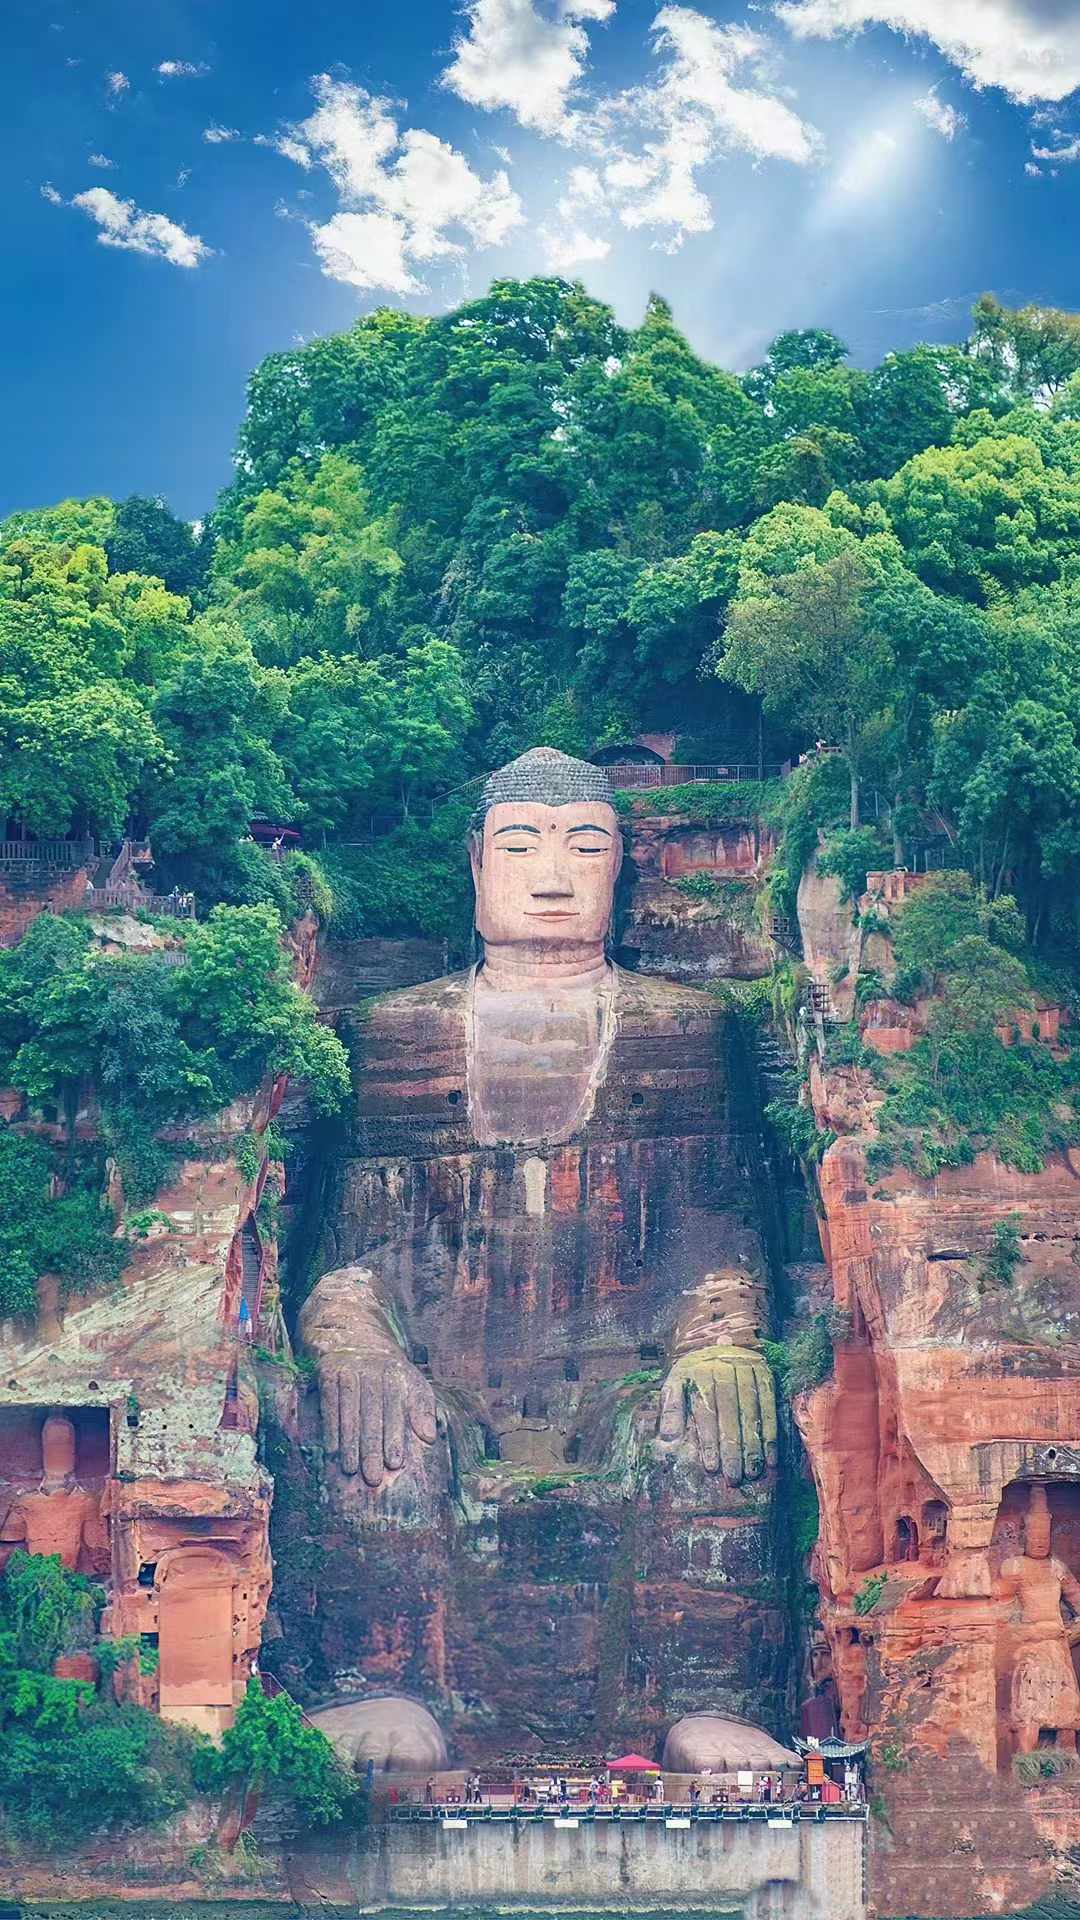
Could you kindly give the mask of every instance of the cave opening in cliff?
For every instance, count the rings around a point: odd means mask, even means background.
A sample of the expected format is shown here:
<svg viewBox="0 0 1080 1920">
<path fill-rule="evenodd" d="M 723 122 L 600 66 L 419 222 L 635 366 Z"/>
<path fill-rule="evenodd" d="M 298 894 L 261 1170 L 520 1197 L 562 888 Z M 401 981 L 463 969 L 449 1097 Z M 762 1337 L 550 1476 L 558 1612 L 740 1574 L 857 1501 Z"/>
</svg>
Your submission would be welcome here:
<svg viewBox="0 0 1080 1920">
<path fill-rule="evenodd" d="M 899 1515 L 896 1525 L 896 1544 L 895 1559 L 902 1562 L 918 1560 L 919 1555 L 919 1532 L 917 1524 L 913 1518 L 907 1515 Z"/>
</svg>

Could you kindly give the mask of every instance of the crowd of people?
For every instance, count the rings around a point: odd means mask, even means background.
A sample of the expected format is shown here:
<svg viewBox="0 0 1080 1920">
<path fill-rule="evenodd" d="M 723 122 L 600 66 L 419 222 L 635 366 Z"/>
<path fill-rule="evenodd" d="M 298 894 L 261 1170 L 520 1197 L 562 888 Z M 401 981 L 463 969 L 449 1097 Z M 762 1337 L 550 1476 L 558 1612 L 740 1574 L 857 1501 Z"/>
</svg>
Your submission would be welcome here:
<svg viewBox="0 0 1080 1920">
<path fill-rule="evenodd" d="M 532 1810 L 562 1813 L 633 1804 L 688 1805 L 692 1811 L 704 1806 L 860 1804 L 864 1795 L 859 1767 L 846 1764 L 842 1783 L 825 1775 L 821 1781 L 812 1781 L 805 1775 L 779 1771 L 718 1777 L 706 1773 L 684 1785 L 680 1777 L 678 1789 L 659 1772 L 632 1784 L 598 1771 L 585 1780 L 554 1774 L 518 1778 L 485 1786 L 478 1771 L 467 1773 L 463 1785 L 443 1788 L 433 1775 L 427 1779 L 423 1796 L 427 1805 L 478 1806 L 507 1802 Z"/>
</svg>

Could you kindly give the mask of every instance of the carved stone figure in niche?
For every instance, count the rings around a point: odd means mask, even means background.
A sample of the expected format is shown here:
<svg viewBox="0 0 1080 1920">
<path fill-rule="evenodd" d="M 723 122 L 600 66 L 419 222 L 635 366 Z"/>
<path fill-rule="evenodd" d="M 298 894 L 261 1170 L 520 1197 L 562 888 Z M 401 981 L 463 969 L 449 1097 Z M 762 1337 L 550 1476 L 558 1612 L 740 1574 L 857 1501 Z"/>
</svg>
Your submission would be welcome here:
<svg viewBox="0 0 1080 1920">
<path fill-rule="evenodd" d="M 325 1629 L 326 1646 L 370 1649 L 371 1677 L 430 1698 L 466 1693 L 489 1702 L 505 1670 L 482 1609 L 496 1606 L 492 1563 L 467 1533 L 456 1495 L 471 1470 L 499 1537 L 500 1612 L 523 1623 L 562 1579 L 582 1676 L 563 1692 L 577 1729 L 597 1707 L 600 1613 L 620 1516 L 595 1518 L 604 1490 L 637 1457 L 651 1478 L 641 1497 L 639 1551 L 652 1573 L 634 1589 L 642 1675 L 662 1660 L 673 1714 L 753 1684 L 755 1662 L 779 1702 L 784 1629 L 759 1598 L 732 1610 L 741 1583 L 760 1596 L 773 1576 L 766 1501 L 778 1454 L 774 1387 L 759 1342 L 768 1325 L 767 1280 L 758 1222 L 760 1136 L 732 1062 L 736 1042 L 722 1007 L 704 992 L 613 966 L 606 952 L 623 837 L 603 770 L 538 748 L 490 777 L 469 839 L 482 958 L 470 971 L 385 996 L 360 1008 L 351 1034 L 358 1071 L 354 1133 L 324 1210 L 323 1274 L 300 1313 L 299 1336 L 316 1363 L 324 1479 L 337 1523 L 366 1542 L 362 1581 L 335 1570 L 339 1627 Z M 582 1479 L 565 1479 L 561 1528 L 534 1535 L 513 1474 L 555 1475 L 571 1466 Z M 550 1662 L 516 1683 L 548 1725 L 555 1709 Z M 401 1652 L 377 1667 L 375 1639 L 392 1624 Z M 625 1382 L 654 1383 L 652 1397 L 628 1402 Z M 676 1595 L 684 1628 L 673 1649 L 669 1622 Z M 582 1581 L 595 1596 L 595 1617 L 582 1618 Z M 551 1657 L 566 1662 L 567 1641 L 550 1640 Z"/>
<path fill-rule="evenodd" d="M 555 1308 L 564 1257 L 580 1269 L 568 1288 L 569 1335 L 583 1318 L 573 1293 L 612 1296 L 605 1309 L 623 1322 L 626 1344 L 664 1318 L 673 1362 L 663 1395 L 661 1440 L 693 1449 L 702 1467 L 738 1485 L 776 1463 L 776 1414 L 771 1374 L 757 1347 L 763 1303 L 756 1236 L 710 1206 L 710 1140 L 724 1120 L 717 1009 L 703 994 L 622 973 L 605 955 L 623 843 L 606 776 L 600 768 L 537 748 L 489 778 L 470 844 L 483 960 L 471 973 L 387 997 L 373 1012 L 365 1039 L 360 1131 L 368 1166 L 354 1178 L 355 1213 L 335 1233 L 365 1258 L 324 1275 L 302 1310 L 301 1336 L 317 1363 L 325 1447 L 342 1470 L 375 1490 L 408 1466 L 423 1480 L 422 1450 L 437 1443 L 436 1394 L 409 1356 L 406 1328 L 421 1332 L 443 1382 L 498 1341 L 505 1312 L 522 1324 Z M 518 1167 L 488 1161 L 473 1180 L 454 1165 L 451 1194 L 429 1175 L 419 1231 L 407 1176 L 376 1165 L 410 1150 L 425 1161 L 498 1148 L 519 1150 Z M 600 1145 L 630 1134 L 667 1162 L 661 1179 L 622 1186 L 618 1152 Z M 525 1231 L 542 1263 L 520 1303 L 514 1263 Z M 727 1284 L 710 1290 L 707 1306 L 680 1298 L 690 1286 L 717 1281 L 708 1254 L 728 1254 Z M 659 1072 L 641 1072 L 652 1039 Z M 465 1311 L 446 1314 L 445 1284 Z M 507 1178 L 521 1189 L 491 1199 Z M 492 1311 L 466 1307 L 484 1294 Z M 553 1151 L 580 1141 L 575 1155 Z"/>
<path fill-rule="evenodd" d="M 1055 1733 L 1058 1747 L 1075 1750 L 1080 1721 L 1080 1693 L 1071 1657 L 1071 1647 L 1080 1637 L 1080 1582 L 1051 1551 L 1051 1519 L 1045 1486 L 1032 1485 L 1025 1522 L 1023 1552 L 1008 1556 L 1001 1566 L 1002 1591 L 1013 1599 L 1020 1618 L 1015 1632 L 1009 1713 L 1019 1753 L 1033 1752 L 1044 1729 Z M 1067 1627 L 1062 1616 L 1063 1600 L 1074 1616 Z"/>
<path fill-rule="evenodd" d="M 867 1733 L 868 1652 L 869 1640 L 864 1629 L 852 1626 L 839 1630 L 834 1647 L 834 1673 L 841 1703 L 841 1725 L 843 1737 L 848 1740 L 863 1739 Z"/>
<path fill-rule="evenodd" d="M 75 1571 L 106 1572 L 109 1565 L 107 1532 L 101 1516 L 99 1496 L 81 1487 L 76 1478 L 77 1444 L 75 1425 L 65 1416 L 54 1412 L 44 1420 L 41 1437 L 42 1476 L 38 1490 L 16 1496 L 0 1526 L 0 1554 L 5 1558 L 14 1546 L 22 1546 L 32 1555 L 58 1554 L 65 1566 Z"/>
</svg>

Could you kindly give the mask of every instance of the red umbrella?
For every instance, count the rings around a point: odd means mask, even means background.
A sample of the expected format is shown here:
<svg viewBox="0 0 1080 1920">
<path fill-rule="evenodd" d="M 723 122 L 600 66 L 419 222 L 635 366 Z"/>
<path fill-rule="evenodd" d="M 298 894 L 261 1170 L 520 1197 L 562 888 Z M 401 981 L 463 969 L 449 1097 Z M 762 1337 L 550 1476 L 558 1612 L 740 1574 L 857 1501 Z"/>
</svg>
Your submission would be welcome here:
<svg viewBox="0 0 1080 1920">
<path fill-rule="evenodd" d="M 618 1759 L 612 1760 L 607 1763 L 609 1771 L 613 1770 L 658 1773 L 660 1768 L 639 1754 L 632 1752 Z"/>
</svg>

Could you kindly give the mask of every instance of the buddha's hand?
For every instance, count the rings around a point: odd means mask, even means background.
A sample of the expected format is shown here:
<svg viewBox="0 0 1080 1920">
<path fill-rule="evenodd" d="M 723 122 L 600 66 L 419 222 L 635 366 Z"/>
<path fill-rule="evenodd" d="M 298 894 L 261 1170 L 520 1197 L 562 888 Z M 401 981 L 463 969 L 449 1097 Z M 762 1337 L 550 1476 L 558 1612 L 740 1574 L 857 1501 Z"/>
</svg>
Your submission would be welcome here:
<svg viewBox="0 0 1080 1920">
<path fill-rule="evenodd" d="M 437 1407 L 432 1385 L 406 1355 L 389 1314 L 376 1295 L 374 1277 L 367 1268 L 346 1266 L 320 1279 L 300 1312 L 299 1328 L 304 1345 L 315 1361 L 324 1447 L 347 1476 L 359 1472 L 372 1490 L 415 1459 L 419 1449 L 435 1444 L 439 1429 Z"/>
<path fill-rule="evenodd" d="M 694 1440 L 702 1467 L 709 1473 L 720 1472 L 732 1487 L 757 1478 L 777 1461 L 777 1416 L 773 1377 L 764 1356 L 755 1349 L 720 1345 L 689 1352 L 674 1362 L 661 1392 L 659 1438 L 666 1445 Z"/>
</svg>

